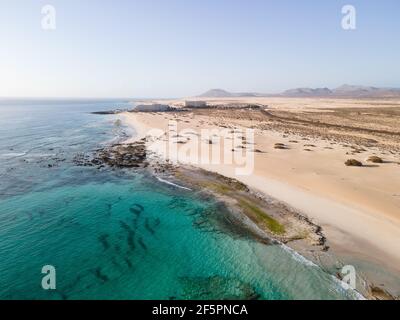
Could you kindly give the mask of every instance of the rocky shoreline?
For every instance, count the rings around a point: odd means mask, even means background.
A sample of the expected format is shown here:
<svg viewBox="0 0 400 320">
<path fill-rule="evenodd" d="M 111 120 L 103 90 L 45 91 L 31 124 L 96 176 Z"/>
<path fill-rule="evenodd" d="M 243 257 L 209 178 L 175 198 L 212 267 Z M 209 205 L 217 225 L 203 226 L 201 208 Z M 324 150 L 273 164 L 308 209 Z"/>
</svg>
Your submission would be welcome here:
<svg viewBox="0 0 400 320">
<path fill-rule="evenodd" d="M 120 168 L 145 168 L 150 164 L 147 160 L 147 150 L 145 144 L 145 139 L 144 139 L 128 144 L 115 144 L 108 147 L 96 150 L 93 155 L 84 155 L 80 154 L 75 157 L 73 161 L 76 166 L 93 166 L 99 169 L 106 166 Z"/>
<path fill-rule="evenodd" d="M 112 168 L 147 169 L 153 174 L 186 186 L 191 189 L 200 190 L 218 198 L 234 211 L 245 216 L 266 235 L 270 242 L 278 241 L 285 244 L 296 241 L 305 241 L 309 245 L 314 247 L 319 251 L 328 251 L 329 247 L 326 244 L 326 239 L 320 227 L 307 218 L 275 200 L 250 190 L 245 184 L 233 179 L 201 169 L 189 166 L 175 165 L 150 157 L 150 153 L 146 147 L 146 138 L 134 142 L 122 144 L 115 144 L 95 151 L 93 155 L 79 155 L 73 160 L 76 166 L 90 166 L 100 169 L 107 166 Z"/>
<path fill-rule="evenodd" d="M 208 171 L 190 166 L 174 165 L 167 161 L 163 161 L 153 155 L 146 147 L 147 138 L 144 138 L 131 143 L 119 143 L 95 151 L 93 155 L 87 156 L 80 155 L 74 159 L 74 163 L 79 166 L 92 166 L 100 169 L 105 167 L 135 169 L 145 169 L 155 176 L 165 179 L 175 184 L 180 185 L 195 192 L 200 192 L 218 199 L 231 213 L 230 217 L 223 217 L 215 223 L 224 223 L 229 230 L 233 228 L 236 232 L 250 236 L 257 241 L 270 245 L 287 245 L 301 255 L 319 266 L 339 280 L 343 279 L 338 271 L 343 265 L 329 251 L 329 245 L 321 227 L 314 223 L 310 219 L 283 203 L 251 189 L 239 181 Z M 357 281 L 364 284 L 363 295 L 371 299 L 396 299 L 388 293 L 367 283 L 364 278 Z"/>
</svg>

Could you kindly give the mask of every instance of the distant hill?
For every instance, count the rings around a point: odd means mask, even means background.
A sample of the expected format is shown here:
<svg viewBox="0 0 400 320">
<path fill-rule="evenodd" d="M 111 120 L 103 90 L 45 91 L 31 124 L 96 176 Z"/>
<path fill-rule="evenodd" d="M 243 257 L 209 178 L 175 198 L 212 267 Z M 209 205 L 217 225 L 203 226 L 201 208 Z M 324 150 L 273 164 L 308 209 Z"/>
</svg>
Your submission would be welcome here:
<svg viewBox="0 0 400 320">
<path fill-rule="evenodd" d="M 343 85 L 339 87 L 334 89 L 324 88 L 301 88 L 291 89 L 284 92 L 279 96 L 290 97 L 335 97 L 358 98 L 373 98 L 396 97 L 400 97 L 400 89 L 394 88 L 380 88 L 369 86 Z"/>
<path fill-rule="evenodd" d="M 350 94 L 348 93 L 355 94 L 366 94 L 374 92 L 376 92 L 381 89 L 374 87 L 368 86 L 364 86 L 348 85 L 346 84 L 334 89 L 334 93 L 337 94 Z"/>
<path fill-rule="evenodd" d="M 287 96 L 295 96 L 299 97 L 303 96 L 307 97 L 318 96 L 327 96 L 332 94 L 332 91 L 328 88 L 314 88 L 316 89 L 310 88 L 298 88 L 294 89 L 286 90 L 286 91 L 282 93 L 282 95 Z"/>
<path fill-rule="evenodd" d="M 343 85 L 343 86 L 336 88 L 333 93 L 337 96 L 341 96 L 362 97 L 400 97 L 400 89 L 396 88 L 380 88 L 368 86 Z"/>
<path fill-rule="evenodd" d="M 227 91 L 220 89 L 212 89 L 198 96 L 200 97 L 217 98 L 233 97 L 235 95 Z"/>
<path fill-rule="evenodd" d="M 326 98 L 330 97 L 345 98 L 400 98 L 400 88 L 381 88 L 369 86 L 346 85 L 346 84 L 334 89 L 324 88 L 298 88 L 290 89 L 278 94 L 264 94 L 247 92 L 249 93 L 234 93 L 221 89 L 212 89 L 198 96 L 198 97 L 209 98 L 220 98 L 243 97 L 310 97 L 317 97 Z"/>
<path fill-rule="evenodd" d="M 220 98 L 239 97 L 253 97 L 260 96 L 259 94 L 255 93 L 248 92 L 238 93 L 232 93 L 222 89 L 212 89 L 198 96 L 199 97 L 216 98 Z"/>
</svg>

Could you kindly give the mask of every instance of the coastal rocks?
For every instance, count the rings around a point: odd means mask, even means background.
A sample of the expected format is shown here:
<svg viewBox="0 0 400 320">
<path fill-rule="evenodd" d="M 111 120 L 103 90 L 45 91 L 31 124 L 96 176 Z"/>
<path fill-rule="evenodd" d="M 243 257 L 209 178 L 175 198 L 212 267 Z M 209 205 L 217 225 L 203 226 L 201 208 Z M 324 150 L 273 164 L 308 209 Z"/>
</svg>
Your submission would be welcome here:
<svg viewBox="0 0 400 320">
<path fill-rule="evenodd" d="M 226 211 L 219 209 L 217 215 L 211 212 L 198 214 L 196 221 L 196 227 L 206 232 L 215 232 L 210 226 L 218 226 L 218 230 L 226 234 L 238 236 L 251 236 L 258 241 L 266 244 L 289 243 L 294 243 L 312 248 L 312 251 L 319 251 L 323 252 L 329 249 L 321 227 L 315 224 L 311 220 L 278 201 L 249 189 L 246 185 L 236 180 L 211 172 L 199 169 L 195 170 L 181 167 L 176 174 L 179 180 L 191 185 L 194 190 L 198 189 L 217 198 L 226 206 L 228 214 L 222 214 Z"/>
<path fill-rule="evenodd" d="M 122 145 L 117 145 L 108 150 L 104 150 L 99 153 L 97 158 L 92 159 L 97 162 L 100 161 L 112 167 L 116 167 L 137 168 L 143 166 L 145 162 L 146 156 L 146 148 L 143 142 L 135 142 L 137 143 Z"/>
<path fill-rule="evenodd" d="M 87 155 L 79 154 L 74 158 L 74 163 L 79 166 L 97 166 L 99 169 L 105 165 L 112 167 L 123 168 L 143 168 L 148 166 L 147 157 L 147 153 L 145 143 L 143 140 L 128 144 L 117 144 L 107 148 L 101 149 L 96 152 L 93 157 Z"/>
<path fill-rule="evenodd" d="M 369 292 L 373 299 L 378 300 L 397 300 L 397 297 L 394 296 L 384 289 L 377 286 L 372 285 L 369 289 L 370 292 Z"/>
<path fill-rule="evenodd" d="M 113 110 L 101 111 L 91 112 L 91 114 L 100 115 L 112 115 L 121 113 L 126 111 L 128 110 L 115 109 L 117 110 Z"/>
<path fill-rule="evenodd" d="M 166 104 L 142 104 L 134 107 L 133 111 L 136 112 L 161 112 L 174 111 L 175 109 L 170 106 Z"/>
</svg>

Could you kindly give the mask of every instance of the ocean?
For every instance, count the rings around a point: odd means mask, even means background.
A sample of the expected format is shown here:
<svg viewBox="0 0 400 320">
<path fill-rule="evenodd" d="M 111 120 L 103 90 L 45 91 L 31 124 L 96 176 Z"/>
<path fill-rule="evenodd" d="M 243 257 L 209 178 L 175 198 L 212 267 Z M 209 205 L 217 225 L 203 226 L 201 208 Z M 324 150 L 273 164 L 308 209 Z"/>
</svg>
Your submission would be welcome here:
<svg viewBox="0 0 400 320">
<path fill-rule="evenodd" d="M 95 115 L 90 112 L 130 107 L 127 102 L 107 100 L 61 101 L 41 100 L 21 101 L 1 100 L 0 105 L 0 299 L 225 299 L 354 299 L 358 296 L 350 290 L 343 289 L 331 275 L 284 247 L 259 243 L 250 236 L 220 225 L 217 218 L 226 209 L 217 200 L 192 191 L 178 188 L 152 176 L 145 171 L 77 166 L 73 160 L 107 145 L 122 141 L 135 132 L 117 122 L 118 115 Z M 56 290 L 42 289 L 42 268 L 46 265 L 54 266 L 56 273 Z"/>
</svg>

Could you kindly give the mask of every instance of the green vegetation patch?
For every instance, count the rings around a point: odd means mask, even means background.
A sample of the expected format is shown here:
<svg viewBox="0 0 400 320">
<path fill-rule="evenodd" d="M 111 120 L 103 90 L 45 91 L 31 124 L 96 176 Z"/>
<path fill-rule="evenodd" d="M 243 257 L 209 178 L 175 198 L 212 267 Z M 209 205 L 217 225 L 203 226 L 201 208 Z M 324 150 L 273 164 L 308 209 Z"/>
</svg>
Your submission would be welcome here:
<svg viewBox="0 0 400 320">
<path fill-rule="evenodd" d="M 257 221 L 262 223 L 272 232 L 278 235 L 281 235 L 285 233 L 285 227 L 277 221 L 264 212 L 264 211 L 257 206 L 250 203 L 242 199 L 239 199 L 239 204 L 241 208 L 245 210 L 246 213 L 250 215 L 255 217 Z"/>
</svg>

